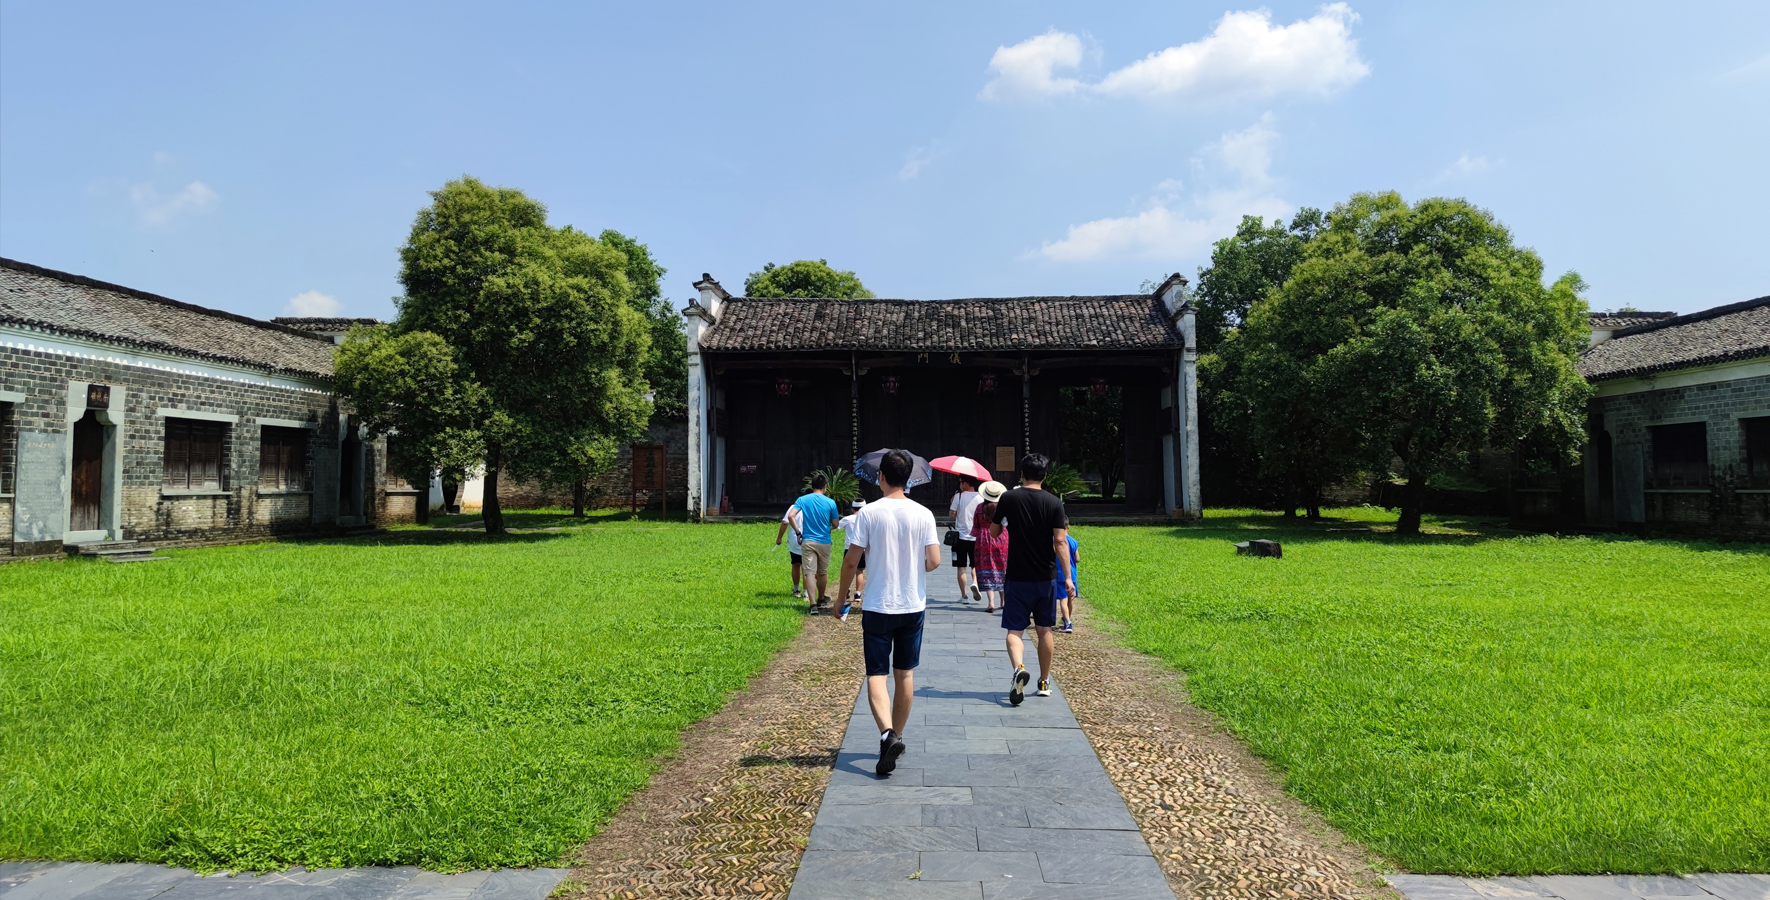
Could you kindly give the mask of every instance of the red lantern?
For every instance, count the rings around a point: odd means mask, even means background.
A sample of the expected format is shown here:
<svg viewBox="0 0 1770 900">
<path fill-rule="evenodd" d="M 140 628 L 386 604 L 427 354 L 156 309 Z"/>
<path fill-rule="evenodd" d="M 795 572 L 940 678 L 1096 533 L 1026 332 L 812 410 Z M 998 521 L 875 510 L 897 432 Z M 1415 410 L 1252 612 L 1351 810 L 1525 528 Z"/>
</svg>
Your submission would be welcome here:
<svg viewBox="0 0 1770 900">
<path fill-rule="evenodd" d="M 1094 397 L 1101 398 L 1107 395 L 1109 387 L 1105 378 L 1095 378 L 1091 385 L 1091 392 Z"/>
<path fill-rule="evenodd" d="M 996 389 L 996 379 L 994 374 L 986 373 L 980 377 L 978 385 L 978 393 L 994 393 Z"/>
<path fill-rule="evenodd" d="M 899 381 L 897 376 L 893 375 L 887 375 L 882 377 L 882 387 L 885 394 L 890 396 L 894 396 L 898 393 Z"/>
<path fill-rule="evenodd" d="M 789 397 L 792 391 L 792 384 L 790 379 L 784 376 L 777 378 L 775 385 L 777 396 L 782 397 Z"/>
</svg>

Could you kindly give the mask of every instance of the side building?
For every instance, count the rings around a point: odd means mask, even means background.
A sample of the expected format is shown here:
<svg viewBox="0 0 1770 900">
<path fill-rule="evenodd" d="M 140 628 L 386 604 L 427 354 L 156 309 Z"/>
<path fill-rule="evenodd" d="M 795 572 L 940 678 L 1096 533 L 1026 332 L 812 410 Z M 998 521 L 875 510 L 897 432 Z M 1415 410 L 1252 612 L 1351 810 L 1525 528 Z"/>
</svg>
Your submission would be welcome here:
<svg viewBox="0 0 1770 900">
<path fill-rule="evenodd" d="M 1591 438 L 1583 464 L 1585 521 L 1592 526 L 1680 531 L 1725 537 L 1770 538 L 1770 296 L 1690 314 L 1619 323 L 1615 329 L 1594 327 L 1593 343 L 1583 356 L 1579 368 L 1595 390 L 1589 409 Z"/>
<path fill-rule="evenodd" d="M 231 541 L 380 524 L 413 518 L 419 493 L 385 475 L 386 442 L 365 439 L 331 391 L 333 343 L 330 338 L 71 274 L 0 258 L 0 556 L 41 556 L 75 546 L 128 540 L 177 543 Z"/>
</svg>

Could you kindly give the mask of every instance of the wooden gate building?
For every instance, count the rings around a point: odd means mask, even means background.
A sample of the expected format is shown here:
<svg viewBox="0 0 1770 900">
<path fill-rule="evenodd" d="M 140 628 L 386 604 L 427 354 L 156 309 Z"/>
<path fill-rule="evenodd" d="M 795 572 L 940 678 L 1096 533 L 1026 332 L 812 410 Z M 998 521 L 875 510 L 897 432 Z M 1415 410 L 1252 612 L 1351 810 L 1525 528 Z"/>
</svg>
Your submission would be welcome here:
<svg viewBox="0 0 1770 900">
<path fill-rule="evenodd" d="M 724 505 L 737 515 L 777 513 L 797 497 L 805 474 L 828 465 L 850 468 L 858 452 L 901 446 L 925 457 L 964 454 L 995 468 L 998 480 L 1014 484 L 1014 461 L 1030 449 L 1063 462 L 1060 391 L 1117 389 L 1122 405 L 1124 496 L 1072 508 L 1072 516 L 1199 515 L 1194 316 L 1178 274 L 1152 294 L 935 300 L 754 299 L 731 296 L 709 275 L 696 284 L 701 297 L 685 309 L 689 355 L 689 512 L 692 518 L 718 514 Z M 910 495 L 942 513 L 957 480 L 943 475 Z"/>
</svg>

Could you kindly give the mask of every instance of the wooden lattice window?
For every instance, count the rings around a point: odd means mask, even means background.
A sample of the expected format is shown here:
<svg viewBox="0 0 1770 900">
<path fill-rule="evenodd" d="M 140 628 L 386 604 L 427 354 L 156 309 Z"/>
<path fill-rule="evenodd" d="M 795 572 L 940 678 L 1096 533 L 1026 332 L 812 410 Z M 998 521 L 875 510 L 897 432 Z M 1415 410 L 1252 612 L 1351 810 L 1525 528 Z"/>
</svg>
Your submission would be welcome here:
<svg viewBox="0 0 1770 900">
<path fill-rule="evenodd" d="M 1747 475 L 1753 488 L 1770 488 L 1770 416 L 1741 419 L 1745 448 L 1745 464 Z"/>
<path fill-rule="evenodd" d="M 309 433 L 307 429 L 272 426 L 264 426 L 261 431 L 259 487 L 265 490 L 299 491 L 308 489 Z"/>
<path fill-rule="evenodd" d="M 221 490 L 221 468 L 226 431 L 225 423 L 168 418 L 166 424 L 164 455 L 164 488 L 175 490 Z"/>
<path fill-rule="evenodd" d="M 1653 486 L 1658 488 L 1707 487 L 1709 471 L 1706 423 L 1693 422 L 1655 426 L 1649 429 L 1652 447 Z"/>
</svg>

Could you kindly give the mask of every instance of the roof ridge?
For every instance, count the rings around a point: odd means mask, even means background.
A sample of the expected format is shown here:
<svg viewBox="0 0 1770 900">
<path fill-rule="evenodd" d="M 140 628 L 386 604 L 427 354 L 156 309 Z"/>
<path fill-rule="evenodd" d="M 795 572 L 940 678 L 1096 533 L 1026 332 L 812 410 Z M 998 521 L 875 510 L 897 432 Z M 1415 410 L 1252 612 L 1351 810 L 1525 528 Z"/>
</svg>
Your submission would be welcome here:
<svg viewBox="0 0 1770 900">
<path fill-rule="evenodd" d="M 1152 295 L 1144 293 L 1128 293 L 1104 295 L 1032 295 L 997 297 L 927 298 L 809 298 L 791 297 L 773 298 L 740 296 L 730 298 L 724 302 L 743 301 L 754 302 L 807 303 L 815 302 L 928 304 L 970 302 L 1010 302 L 1034 300 L 1096 300 L 1155 299 Z"/>
<path fill-rule="evenodd" d="M 134 288 L 7 258 L 0 256 L 0 267 L 51 278 L 62 281 L 116 292 L 157 303 L 229 320 L 255 327 L 332 344 L 331 340 L 321 335 L 268 321 L 256 319 L 232 312 L 204 307 Z"/>
<path fill-rule="evenodd" d="M 1612 335 L 1612 340 L 1624 337 L 1711 319 L 1764 306 L 1770 306 L 1770 294 L 1754 299 L 1725 305 L 1705 310 L 1618 329 Z"/>
</svg>

